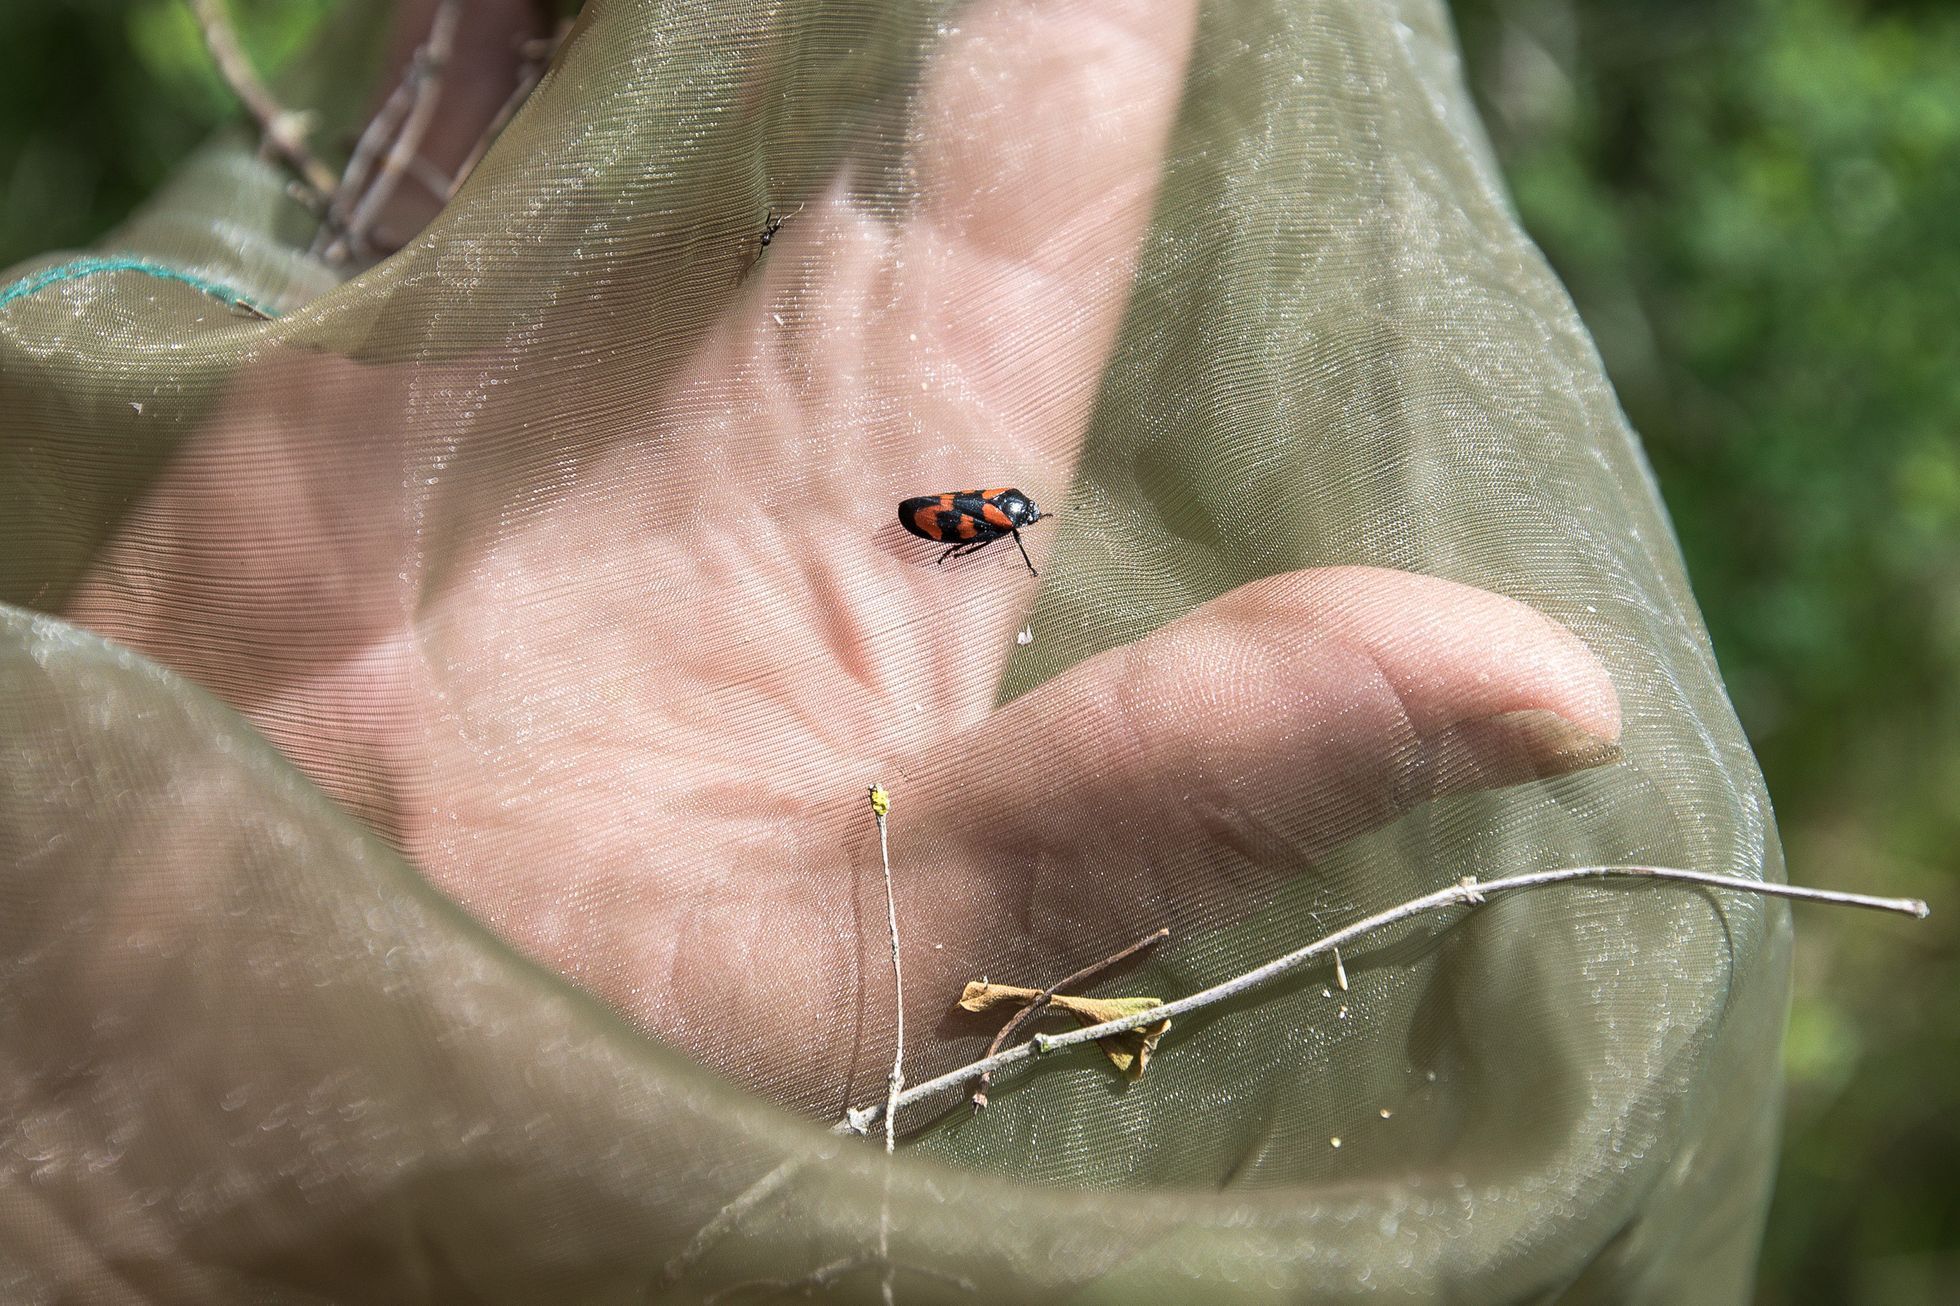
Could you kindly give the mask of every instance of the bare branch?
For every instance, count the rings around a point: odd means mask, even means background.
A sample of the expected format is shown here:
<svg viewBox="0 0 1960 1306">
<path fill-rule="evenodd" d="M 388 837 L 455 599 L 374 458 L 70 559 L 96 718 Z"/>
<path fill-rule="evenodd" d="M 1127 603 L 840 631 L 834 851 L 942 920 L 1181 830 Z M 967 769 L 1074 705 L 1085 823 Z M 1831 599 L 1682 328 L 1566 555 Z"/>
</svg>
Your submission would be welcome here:
<svg viewBox="0 0 1960 1306">
<path fill-rule="evenodd" d="M 1080 1045 L 1209 1006 L 1261 986 L 1342 945 L 1387 926 L 1432 910 L 1483 903 L 1489 895 L 1585 879 L 1642 878 L 1701 885 L 1760 895 L 1894 912 L 1924 918 L 1930 911 L 1924 900 L 1888 898 L 1772 883 L 1747 878 L 1672 868 L 1635 866 L 1589 866 L 1533 872 L 1481 883 L 1472 877 L 1365 918 L 1231 980 L 1136 1015 L 1054 1036 L 1043 1035 L 911 1087 L 894 1099 L 850 1111 L 830 1128 L 831 1135 L 863 1134 L 882 1117 L 969 1080 L 1027 1061 L 1046 1051 Z M 673 1287 L 707 1250 L 818 1156 L 807 1154 L 787 1159 L 724 1206 L 666 1266 L 660 1287 Z"/>
<path fill-rule="evenodd" d="M 1054 1051 L 1078 1046 L 1220 1003 L 1269 983 L 1338 946 L 1414 916 L 1452 906 L 1481 904 L 1491 895 L 1586 879 L 1643 878 L 1702 885 L 1761 895 L 1895 912 L 1924 918 L 1930 910 L 1924 900 L 1887 898 L 1766 882 L 1740 877 L 1673 868 L 1636 866 L 1586 866 L 1532 872 L 1480 883 L 1473 877 L 1370 916 L 1230 980 L 1157 1007 L 1103 1023 L 1055 1035 L 1037 1034 L 1024 1043 L 910 1087 L 893 1100 L 850 1111 L 832 1131 L 863 1133 L 886 1112 L 908 1106 L 984 1074 L 989 1074 Z"/>
<path fill-rule="evenodd" d="M 450 182 L 445 199 L 453 198 L 538 85 L 557 50 L 571 29 L 571 21 L 561 21 L 551 38 L 528 40 L 520 49 L 526 61 L 516 86 L 458 168 Z"/>
<path fill-rule="evenodd" d="M 888 1093 L 885 1111 L 885 1150 L 888 1157 L 895 1152 L 896 1103 L 903 1087 L 904 1027 L 904 1000 L 899 929 L 896 916 L 895 893 L 888 848 L 887 820 L 890 802 L 888 793 L 880 783 L 874 783 L 868 792 L 878 831 L 888 911 L 890 941 L 895 990 L 895 1048 L 893 1065 L 888 1080 Z M 879 1230 L 878 1261 L 884 1268 L 881 1285 L 882 1301 L 888 1306 L 894 1302 L 894 1275 L 889 1256 L 890 1170 L 885 1173 Z"/>
<path fill-rule="evenodd" d="M 789 1157 L 757 1180 L 718 1211 L 715 1216 L 699 1229 L 685 1247 L 668 1261 L 654 1287 L 654 1292 L 664 1292 L 673 1288 L 714 1244 L 783 1186 L 815 1158 L 807 1155 Z M 833 1133 L 850 1132 L 840 1127 L 832 1129 Z"/>
<path fill-rule="evenodd" d="M 443 0 L 434 13 L 428 39 L 417 52 L 403 85 L 409 92 L 410 106 L 376 176 L 348 213 L 344 232 L 328 250 L 328 258 L 342 258 L 366 246 L 368 233 L 418 153 L 439 103 L 442 76 L 452 51 L 461 12 L 460 0 Z"/>
<path fill-rule="evenodd" d="M 856 1270 L 867 1268 L 882 1268 L 888 1275 L 899 1268 L 945 1284 L 968 1294 L 977 1292 L 975 1285 L 960 1276 L 926 1266 L 892 1265 L 871 1256 L 853 1256 L 835 1260 L 796 1280 L 757 1280 L 741 1282 L 725 1287 L 704 1298 L 704 1306 L 717 1306 L 745 1294 L 766 1295 L 777 1298 L 789 1295 L 812 1296 Z"/>
<path fill-rule="evenodd" d="M 446 198 L 452 198 L 472 173 L 503 130 L 515 116 L 542 78 L 544 64 L 528 66 L 521 75 L 519 82 L 449 181 Z"/>
<path fill-rule="evenodd" d="M 1024 1029 L 1048 1006 L 1057 993 L 1087 982 L 1096 976 L 1160 942 L 1171 934 L 1168 928 L 1161 928 L 1120 950 L 1065 977 L 1043 990 L 1002 1027 L 990 1044 L 986 1055 L 992 1056 Z M 992 1080 L 992 1072 L 982 1072 L 972 1096 L 973 1108 L 977 1112 L 986 1107 Z"/>
<path fill-rule="evenodd" d="M 410 69 L 377 113 L 369 120 L 357 142 L 326 211 L 322 227 L 315 238 L 312 252 L 318 254 L 329 249 L 329 240 L 333 241 L 331 256 L 337 261 L 347 255 L 347 245 L 338 239 L 347 231 L 350 210 L 367 185 L 376 162 L 384 149 L 394 139 L 414 100 L 418 64 L 412 61 Z"/>
<path fill-rule="evenodd" d="M 888 1080 L 888 1103 L 895 1102 L 903 1086 L 904 1026 L 903 987 L 899 929 L 896 914 L 894 885 L 889 856 L 887 826 L 890 796 L 881 784 L 873 784 L 868 792 L 878 831 L 888 911 L 889 936 L 895 987 L 895 1049 L 893 1065 Z M 889 1155 L 895 1150 L 894 1111 L 888 1106 L 886 1113 L 886 1150 Z"/>
<path fill-rule="evenodd" d="M 305 139 L 309 125 L 309 115 L 287 109 L 270 92 L 254 71 L 230 24 L 220 0 L 184 0 L 201 29 L 205 42 L 223 79 L 260 126 L 264 141 L 287 161 L 319 196 L 332 196 L 338 183 L 335 174 L 308 147 Z"/>
</svg>

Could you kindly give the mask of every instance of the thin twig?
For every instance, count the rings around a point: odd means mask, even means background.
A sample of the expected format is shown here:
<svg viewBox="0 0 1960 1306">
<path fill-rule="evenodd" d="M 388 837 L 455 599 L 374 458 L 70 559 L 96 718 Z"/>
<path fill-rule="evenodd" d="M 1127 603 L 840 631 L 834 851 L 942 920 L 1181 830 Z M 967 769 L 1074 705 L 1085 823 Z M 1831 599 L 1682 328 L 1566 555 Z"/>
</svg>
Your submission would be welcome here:
<svg viewBox="0 0 1960 1306">
<path fill-rule="evenodd" d="M 1770 883 L 1744 878 L 1669 868 L 1621 866 L 1595 866 L 1542 871 L 1481 883 L 1471 878 L 1359 921 L 1236 979 L 1136 1015 L 1072 1032 L 1047 1042 L 1049 1047 L 1071 1046 L 1109 1036 L 1212 1004 L 1265 983 L 1321 954 L 1375 930 L 1422 913 L 1452 905 L 1481 903 L 1491 894 L 1589 878 L 1634 877 L 1703 884 L 1763 895 L 1896 912 L 1922 918 L 1929 913 L 1924 900 L 1886 898 Z M 666 1266 L 660 1288 L 670 1287 L 735 1225 L 787 1183 L 790 1178 L 818 1156 L 804 1155 L 788 1158 L 724 1206 Z M 1039 1055 L 1033 1040 L 916 1085 L 899 1096 L 896 1106 L 902 1108 L 984 1073 L 994 1072 Z M 833 1135 L 862 1135 L 892 1108 L 890 1100 L 850 1110 L 828 1130 Z"/>
<path fill-rule="evenodd" d="M 1585 866 L 1532 872 L 1480 883 L 1473 877 L 1365 918 L 1232 979 L 1168 1003 L 1107 1022 L 1053 1035 L 1037 1033 L 1027 1042 L 912 1086 L 892 1100 L 848 1112 L 832 1131 L 862 1133 L 885 1113 L 908 1106 L 984 1074 L 997 1071 L 1047 1053 L 1092 1042 L 1220 1003 L 1275 980 L 1333 948 L 1422 913 L 1451 906 L 1481 904 L 1490 895 L 1585 879 L 1629 877 L 1691 883 L 1762 895 L 1895 912 L 1924 918 L 1929 910 L 1925 902 L 1809 888 L 1675 868 L 1636 866 Z"/>
<path fill-rule="evenodd" d="M 1161 928 L 1114 953 L 1076 971 L 1044 989 L 1001 1028 L 988 1047 L 987 1055 L 992 1056 L 1032 1022 L 1047 1007 L 1058 992 L 1076 987 L 1167 938 L 1170 933 L 1169 928 Z M 992 1072 L 982 1072 L 972 1096 L 973 1109 L 976 1113 L 987 1106 Z"/>
<path fill-rule="evenodd" d="M 370 230 L 418 152 L 433 118 L 439 101 L 442 76 L 451 53 L 461 11 L 460 0 L 441 0 L 433 17 L 429 37 L 414 56 L 407 84 L 412 87 L 412 104 L 373 181 L 349 213 L 345 231 L 329 250 L 329 257 L 344 257 L 365 248 Z"/>
<path fill-rule="evenodd" d="M 527 65 L 520 73 L 519 81 L 451 178 L 445 198 L 453 198 L 534 90 L 542 78 L 545 64 Z"/>
<path fill-rule="evenodd" d="M 207 47 L 223 79 L 260 126 L 264 141 L 280 154 L 321 197 L 333 195 L 337 181 L 334 173 L 306 145 L 309 115 L 287 109 L 272 94 L 258 76 L 237 39 L 220 0 L 184 0 L 202 31 Z"/>
<path fill-rule="evenodd" d="M 895 1124 L 898 1098 L 903 1088 L 904 1028 L 904 1001 L 900 941 L 895 902 L 895 890 L 888 849 L 887 819 L 889 808 L 889 794 L 880 783 L 874 783 L 868 792 L 879 834 L 881 858 L 888 909 L 889 934 L 895 989 L 895 1046 L 893 1066 L 888 1079 L 888 1093 L 885 1111 L 885 1152 L 890 1157 L 895 1151 Z M 894 1278 L 889 1258 L 890 1171 L 887 1167 L 880 1216 L 878 1258 L 885 1267 L 882 1282 L 882 1298 L 886 1306 L 892 1306 L 894 1298 Z"/>
<path fill-rule="evenodd" d="M 692 1266 L 730 1229 L 780 1189 L 813 1158 L 801 1155 L 788 1158 L 757 1180 L 723 1207 L 697 1231 L 686 1246 L 667 1262 L 654 1288 L 655 1293 L 667 1291 L 678 1284 Z M 846 1132 L 835 1128 L 832 1133 Z"/>
<path fill-rule="evenodd" d="M 344 240 L 351 210 L 366 186 L 376 162 L 397 133 L 413 102 L 417 64 L 411 60 L 410 69 L 362 131 L 336 188 L 310 252 L 316 255 L 324 253 L 337 262 L 346 257 L 347 246 Z"/>
<path fill-rule="evenodd" d="M 416 155 L 407 162 L 404 175 L 419 186 L 426 194 L 444 204 L 453 192 L 454 178 L 442 172 L 433 162 Z"/>
<path fill-rule="evenodd" d="M 894 885 L 888 850 L 887 819 L 890 796 L 880 783 L 870 788 L 870 799 L 879 835 L 888 911 L 889 933 L 895 988 L 895 1048 L 893 1065 L 888 1080 L 888 1107 L 886 1115 L 886 1152 L 890 1155 L 895 1149 L 895 1124 L 890 1104 L 896 1101 L 903 1087 L 904 1027 L 903 986 L 899 931 L 896 914 Z"/>
<path fill-rule="evenodd" d="M 972 1282 L 960 1276 L 930 1267 L 913 1265 L 895 1266 L 884 1263 L 874 1257 L 859 1255 L 835 1260 L 795 1280 L 755 1280 L 736 1283 L 718 1290 L 704 1299 L 704 1306 L 714 1306 L 745 1293 L 769 1293 L 778 1297 L 791 1294 L 811 1296 L 859 1268 L 882 1266 L 887 1273 L 899 1268 L 946 1284 L 970 1295 L 978 1291 Z"/>
<path fill-rule="evenodd" d="M 411 59 L 408 70 L 379 110 L 364 128 L 350 156 L 339 187 L 337 207 L 346 209 L 352 200 L 363 191 L 377 162 L 385 149 L 393 140 L 414 102 L 420 68 L 419 59 Z"/>
<path fill-rule="evenodd" d="M 453 198 L 538 85 L 572 24 L 568 20 L 560 23 L 551 38 L 526 40 L 520 52 L 525 59 L 517 84 L 455 172 L 445 199 Z"/>
</svg>

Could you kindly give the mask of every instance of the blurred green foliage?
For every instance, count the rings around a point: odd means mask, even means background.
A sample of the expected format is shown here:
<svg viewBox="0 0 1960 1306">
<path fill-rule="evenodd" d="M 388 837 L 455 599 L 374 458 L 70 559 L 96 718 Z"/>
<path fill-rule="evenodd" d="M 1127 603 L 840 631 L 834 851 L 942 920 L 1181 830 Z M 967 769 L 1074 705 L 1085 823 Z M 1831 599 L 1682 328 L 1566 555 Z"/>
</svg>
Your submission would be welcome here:
<svg viewBox="0 0 1960 1306">
<path fill-rule="evenodd" d="M 1960 6 L 1869 0 L 1457 0 L 1467 69 L 1525 221 L 1573 292 L 1658 471 L 1726 674 L 1775 794 L 1794 879 L 1931 899 L 1937 914 L 1922 925 L 1823 909 L 1798 909 L 1798 987 L 1787 1046 L 1790 1092 L 1787 1142 L 1765 1246 L 1760 1302 L 1960 1302 L 1960 1295 L 1960 806 L 1960 114 Z M 179 0 L 72 0 L 0 7 L 0 47 L 12 52 L 0 90 L 0 264 L 93 241 L 154 189 L 178 158 L 234 111 Z M 231 0 L 243 41 L 271 82 L 337 0 Z"/>
<path fill-rule="evenodd" d="M 1458 1 L 1468 72 L 1524 220 L 1572 291 L 1649 453 L 1673 515 L 1721 663 L 1775 799 L 1794 880 L 1932 900 L 1936 914 L 1922 925 L 1830 910 L 1797 908 L 1797 988 L 1786 1051 L 1790 1088 L 1786 1144 L 1765 1247 L 1760 1302 L 1960 1303 L 1960 816 L 1960 227 L 1960 6 L 1835 0 Z"/>
<path fill-rule="evenodd" d="M 181 0 L 36 0 L 0 5 L 0 49 L 8 52 L 0 88 L 0 269 L 33 255 L 81 247 L 97 239 L 152 192 L 178 160 L 218 126 L 233 121 L 235 102 L 206 54 L 200 30 Z M 310 39 L 339 0 L 229 0 L 228 10 L 255 66 L 271 83 Z"/>
</svg>

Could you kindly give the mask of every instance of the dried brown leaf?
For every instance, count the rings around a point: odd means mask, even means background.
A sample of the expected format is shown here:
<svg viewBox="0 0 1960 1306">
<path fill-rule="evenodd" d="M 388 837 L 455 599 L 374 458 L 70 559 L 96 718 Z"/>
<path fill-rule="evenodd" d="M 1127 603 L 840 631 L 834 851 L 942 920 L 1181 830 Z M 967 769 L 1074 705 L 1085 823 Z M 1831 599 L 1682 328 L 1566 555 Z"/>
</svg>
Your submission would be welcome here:
<svg viewBox="0 0 1960 1306">
<path fill-rule="evenodd" d="M 1142 1078 L 1158 1041 L 1172 1024 L 1167 1020 L 1096 1041 L 1119 1071 L 1132 1081 Z M 1074 1016 L 1085 1028 L 1164 1005 L 1160 998 L 1144 996 L 1104 998 L 1079 997 L 1057 993 L 1050 998 L 1050 1005 Z M 980 981 L 966 984 L 959 1005 L 967 1011 L 981 1012 L 1002 1006 L 1024 1007 L 1040 996 L 1042 990 Z"/>
</svg>

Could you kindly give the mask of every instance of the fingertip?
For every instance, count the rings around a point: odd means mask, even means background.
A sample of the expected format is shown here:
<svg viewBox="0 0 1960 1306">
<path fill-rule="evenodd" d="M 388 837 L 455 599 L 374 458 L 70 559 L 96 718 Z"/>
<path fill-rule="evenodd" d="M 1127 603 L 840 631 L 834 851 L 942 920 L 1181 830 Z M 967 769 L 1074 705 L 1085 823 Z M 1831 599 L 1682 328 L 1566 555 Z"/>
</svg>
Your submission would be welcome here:
<svg viewBox="0 0 1960 1306">
<path fill-rule="evenodd" d="M 1242 587 L 1211 604 L 1224 617 L 1291 631 L 1295 640 L 1338 643 L 1365 654 L 1398 691 L 1417 729 L 1427 731 L 1463 721 L 1527 712 L 1549 713 L 1607 746 L 1618 744 L 1624 723 L 1618 693 L 1603 662 L 1577 633 L 1534 607 L 1501 594 L 1441 578 L 1384 568 L 1350 566 L 1312 569 L 1275 576 Z"/>
<path fill-rule="evenodd" d="M 1045 739 L 1042 773 L 994 768 L 962 779 L 960 831 L 998 860 L 1001 830 L 1014 829 L 1013 846 L 1043 850 L 1022 869 L 1047 892 L 1072 893 L 1052 866 L 1129 859 L 1146 883 L 1159 883 L 1189 856 L 1258 884 L 1441 795 L 1510 786 L 1609 764 L 1619 758 L 1620 706 L 1604 664 L 1573 631 L 1518 601 L 1459 583 L 1379 568 L 1328 568 L 1264 578 L 1223 595 L 1133 644 L 1105 651 L 1010 704 L 998 726 L 1005 738 L 1034 732 Z"/>
</svg>

